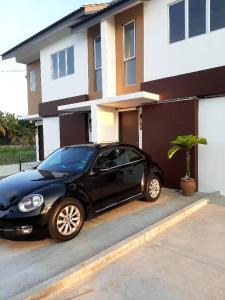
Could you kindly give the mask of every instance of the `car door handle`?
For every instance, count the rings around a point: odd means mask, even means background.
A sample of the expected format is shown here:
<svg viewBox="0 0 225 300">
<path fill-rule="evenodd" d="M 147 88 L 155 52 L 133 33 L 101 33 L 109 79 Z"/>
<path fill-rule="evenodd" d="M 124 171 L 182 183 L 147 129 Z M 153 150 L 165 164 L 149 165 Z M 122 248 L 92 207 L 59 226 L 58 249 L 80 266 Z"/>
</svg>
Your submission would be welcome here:
<svg viewBox="0 0 225 300">
<path fill-rule="evenodd" d="M 134 174 L 135 172 L 136 171 L 131 169 L 127 172 L 129 172 L 129 174 Z"/>
</svg>

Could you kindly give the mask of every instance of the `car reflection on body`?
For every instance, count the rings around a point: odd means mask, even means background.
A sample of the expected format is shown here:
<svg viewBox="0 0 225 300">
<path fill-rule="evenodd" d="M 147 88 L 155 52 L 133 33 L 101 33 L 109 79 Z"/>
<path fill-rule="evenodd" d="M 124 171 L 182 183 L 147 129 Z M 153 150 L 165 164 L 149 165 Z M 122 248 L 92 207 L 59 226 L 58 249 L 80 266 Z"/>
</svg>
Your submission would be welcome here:
<svg viewBox="0 0 225 300">
<path fill-rule="evenodd" d="M 114 207 L 135 199 L 144 199 L 148 201 L 156 201 L 160 195 L 163 176 L 160 167 L 143 151 L 135 146 L 116 143 L 110 144 L 88 144 L 65 147 L 58 149 L 32 170 L 24 171 L 10 176 L 0 181 L 0 233 L 4 236 L 12 236 L 31 235 L 37 233 L 45 227 L 53 239 L 57 241 L 65 241 L 73 238 L 81 231 L 84 221 L 94 217 Z"/>
</svg>

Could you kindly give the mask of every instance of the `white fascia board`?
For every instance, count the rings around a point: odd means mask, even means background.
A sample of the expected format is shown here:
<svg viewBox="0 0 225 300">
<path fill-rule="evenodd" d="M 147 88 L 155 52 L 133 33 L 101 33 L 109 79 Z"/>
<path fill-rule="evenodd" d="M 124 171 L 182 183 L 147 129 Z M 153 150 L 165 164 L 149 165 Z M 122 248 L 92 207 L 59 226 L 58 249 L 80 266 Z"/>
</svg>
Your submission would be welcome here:
<svg viewBox="0 0 225 300">
<path fill-rule="evenodd" d="M 42 120 L 42 116 L 41 118 L 38 114 L 36 114 L 32 115 L 20 116 L 19 115 L 18 120 L 31 121 L 38 121 Z"/>
<path fill-rule="evenodd" d="M 100 105 L 118 108 L 134 107 L 139 106 L 146 103 L 152 103 L 157 102 L 160 100 L 160 96 L 157 94 L 141 91 L 142 92 L 138 92 L 111 97 L 104 98 L 93 100 L 82 102 L 65 105 L 64 105 L 58 107 L 58 111 L 90 111 L 92 105 Z"/>
</svg>

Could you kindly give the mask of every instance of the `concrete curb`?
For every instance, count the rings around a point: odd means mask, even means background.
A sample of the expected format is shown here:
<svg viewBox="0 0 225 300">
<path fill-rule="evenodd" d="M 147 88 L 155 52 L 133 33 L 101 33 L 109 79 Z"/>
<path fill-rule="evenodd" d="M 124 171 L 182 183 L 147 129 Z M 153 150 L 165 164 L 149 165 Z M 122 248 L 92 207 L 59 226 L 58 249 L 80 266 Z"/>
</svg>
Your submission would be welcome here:
<svg viewBox="0 0 225 300">
<path fill-rule="evenodd" d="M 115 260 L 148 241 L 152 240 L 157 235 L 172 226 L 184 219 L 208 204 L 208 198 L 203 198 L 190 205 L 189 205 L 175 213 L 148 227 L 134 235 L 118 243 L 81 263 L 62 273 L 17 296 L 13 299 L 26 299 L 30 300 L 47 299 L 53 299 L 56 294 L 85 279 L 110 263 Z"/>
</svg>

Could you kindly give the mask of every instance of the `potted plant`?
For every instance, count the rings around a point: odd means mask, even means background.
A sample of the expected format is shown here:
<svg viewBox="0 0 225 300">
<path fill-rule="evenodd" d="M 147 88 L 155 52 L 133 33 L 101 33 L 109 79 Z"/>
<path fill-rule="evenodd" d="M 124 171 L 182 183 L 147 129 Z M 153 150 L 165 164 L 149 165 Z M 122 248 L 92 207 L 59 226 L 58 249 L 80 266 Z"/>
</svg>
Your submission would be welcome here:
<svg viewBox="0 0 225 300">
<path fill-rule="evenodd" d="M 175 140 L 171 141 L 171 143 L 172 147 L 169 149 L 168 154 L 168 158 L 171 159 L 174 155 L 174 154 L 180 150 L 184 150 L 185 154 L 186 162 L 186 173 L 185 177 L 181 178 L 180 183 L 180 187 L 182 191 L 182 193 L 186 196 L 190 196 L 195 192 L 196 188 L 196 183 L 194 178 L 191 178 L 190 161 L 190 152 L 192 148 L 199 144 L 206 145 L 207 145 L 207 141 L 205 138 L 199 137 L 192 135 L 184 135 L 180 136 L 177 136 Z"/>
</svg>

